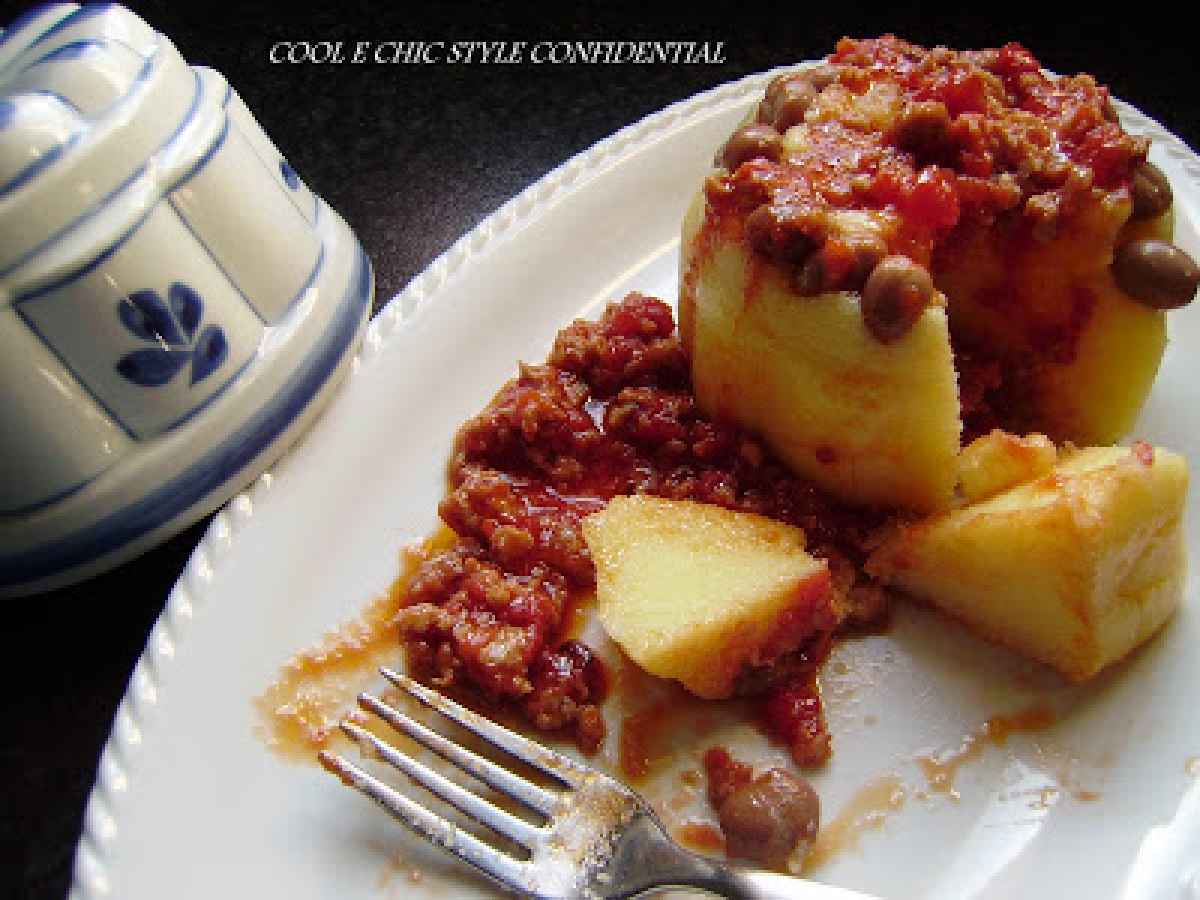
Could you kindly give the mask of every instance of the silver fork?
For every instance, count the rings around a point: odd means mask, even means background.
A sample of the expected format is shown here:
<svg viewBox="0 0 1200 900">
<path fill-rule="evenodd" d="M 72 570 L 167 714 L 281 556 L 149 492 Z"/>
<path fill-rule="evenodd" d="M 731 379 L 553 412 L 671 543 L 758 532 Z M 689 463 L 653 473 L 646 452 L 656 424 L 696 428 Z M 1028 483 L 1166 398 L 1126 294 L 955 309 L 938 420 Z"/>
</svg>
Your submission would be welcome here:
<svg viewBox="0 0 1200 900">
<path fill-rule="evenodd" d="M 368 694 L 359 695 L 359 705 L 477 779 L 541 815 L 546 821 L 537 826 L 500 808 L 403 753 L 349 721 L 341 726 L 366 754 L 387 762 L 457 809 L 529 851 L 528 860 L 501 851 L 452 824 L 340 756 L 322 750 L 319 761 L 346 784 L 363 792 L 415 832 L 471 865 L 511 891 L 540 898 L 625 898 L 672 888 L 697 888 L 723 896 L 753 900 L 869 900 L 866 895 L 777 873 L 720 863 L 684 850 L 673 841 L 643 798 L 621 782 L 496 724 L 403 675 L 385 668 L 380 671 L 389 682 L 489 743 L 553 778 L 563 789 L 544 788 L 464 748 Z"/>
</svg>

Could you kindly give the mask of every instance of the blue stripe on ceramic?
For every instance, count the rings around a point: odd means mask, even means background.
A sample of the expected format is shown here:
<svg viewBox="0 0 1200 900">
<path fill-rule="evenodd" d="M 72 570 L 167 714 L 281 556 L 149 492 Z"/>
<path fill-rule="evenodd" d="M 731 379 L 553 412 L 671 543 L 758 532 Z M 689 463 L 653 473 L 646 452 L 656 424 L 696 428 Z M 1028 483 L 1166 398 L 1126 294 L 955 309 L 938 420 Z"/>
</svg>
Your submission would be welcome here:
<svg viewBox="0 0 1200 900">
<path fill-rule="evenodd" d="M 24 507 L 4 510 L 2 516 L 9 517 L 25 516 L 52 505 L 74 494 L 94 481 L 102 473 L 98 473 L 66 488 L 48 497 Z"/>
<path fill-rule="evenodd" d="M 19 189 L 37 176 L 44 170 L 59 160 L 67 150 L 71 148 L 78 140 L 78 135 L 74 135 L 64 144 L 59 144 L 52 147 L 40 157 L 32 162 L 0 187 L 0 199 Z"/>
<path fill-rule="evenodd" d="M 224 141 L 228 130 L 228 118 L 214 143 L 188 172 L 175 182 L 163 188 L 155 204 L 148 207 L 129 228 L 118 237 L 116 241 L 87 263 L 56 280 L 33 290 L 25 292 L 14 298 L 15 304 L 49 293 L 91 272 L 117 252 L 139 228 L 157 205 L 165 196 L 192 177 L 212 156 Z M 8 269 L 0 272 L 0 277 L 7 274 L 31 256 L 40 252 L 98 212 L 99 208 L 143 175 L 159 154 L 167 152 L 198 108 L 200 83 L 197 75 L 197 95 L 187 118 L 170 141 L 161 148 L 138 171 L 94 208 L 28 254 Z"/>
<path fill-rule="evenodd" d="M 119 4 L 111 3 L 100 3 L 92 4 L 88 3 L 61 19 L 35 39 L 30 46 L 35 46 L 64 30 L 90 18 L 103 15 Z M 55 4 L 49 4 L 43 9 L 51 7 Z"/>
<path fill-rule="evenodd" d="M 171 423 L 164 428 L 164 433 L 182 426 L 216 400 L 231 386 L 236 383 L 250 363 L 248 362 L 232 375 L 226 384 L 200 404 L 188 411 L 180 418 Z M 290 314 L 300 300 L 316 281 L 324 267 L 326 248 L 322 240 L 316 263 L 306 282 L 289 303 L 284 316 Z M 247 302 L 247 306 L 253 311 L 253 307 Z M 236 289 L 236 285 L 230 284 Z"/>
<path fill-rule="evenodd" d="M 314 267 L 305 282 L 289 302 L 284 313 L 284 318 L 288 315 L 316 281 L 324 265 L 326 249 L 325 243 L 322 241 Z"/>
<path fill-rule="evenodd" d="M 53 3 L 37 4 L 12 21 L 8 28 L 0 32 L 0 48 L 10 39 L 18 34 L 38 18 L 55 7 L 64 7 L 69 4 Z"/>
<path fill-rule="evenodd" d="M 157 387 L 169 382 L 191 362 L 191 384 L 196 384 L 217 370 L 224 361 L 228 346 L 220 327 L 208 326 L 191 349 L 183 349 L 184 340 L 173 327 L 171 313 L 161 308 L 161 299 L 152 291 L 139 291 L 127 298 L 129 306 L 122 305 L 118 310 L 124 324 L 136 336 L 161 345 L 132 352 L 115 363 L 118 372 L 127 380 L 145 387 Z M 134 235 L 157 206 L 156 204 L 144 212 L 118 240 L 93 260 L 54 282 L 16 297 L 14 306 L 26 324 L 78 379 L 83 390 L 134 440 L 138 438 L 117 414 L 92 391 L 87 388 L 85 379 L 67 362 L 21 310 L 22 304 L 59 289 L 89 274 L 108 260 Z M 245 371 L 247 364 L 239 368 L 221 388 L 165 427 L 164 432 L 178 428 L 219 398 Z M 190 170 L 169 188 L 169 192 L 193 177 L 219 150 L 229 132 L 230 122 L 227 115 L 221 132 L 210 148 Z M 324 266 L 326 248 L 322 241 L 312 271 L 285 309 L 290 312 L 316 281 Z M 250 311 L 261 319 L 257 311 L 184 217 L 174 210 L 182 223 L 205 250 Z M 186 311 L 179 285 L 173 285 L 167 302 L 179 306 L 179 316 L 199 314 L 199 306 Z M 135 321 L 132 309 L 136 309 L 145 321 Z"/>
<path fill-rule="evenodd" d="M 280 159 L 279 166 L 282 177 L 289 188 L 296 191 L 300 187 L 301 182 L 296 172 L 286 159 Z"/>
<path fill-rule="evenodd" d="M 372 294 L 373 279 L 371 266 L 361 247 L 357 247 L 357 261 L 350 287 L 340 301 L 335 318 L 316 347 L 296 367 L 285 386 L 246 423 L 186 471 L 155 489 L 139 502 L 50 545 L 17 555 L 0 555 L 0 586 L 8 587 L 35 580 L 83 564 L 115 550 L 165 524 L 220 487 L 228 477 L 246 467 L 275 440 L 302 411 L 333 372 L 352 343 Z"/>
<path fill-rule="evenodd" d="M 197 241 L 206 251 L 213 262 L 225 277 L 228 283 L 238 294 L 255 315 L 266 324 L 272 324 L 265 320 L 243 291 L 237 281 L 231 277 L 220 260 L 207 245 L 201 236 L 172 201 L 168 198 L 179 219 Z M 301 287 L 286 305 L 283 316 L 287 315 L 301 299 L 317 278 L 324 264 L 325 246 L 322 241 L 312 270 Z M 222 133 L 222 142 L 231 122 L 227 116 L 226 127 Z M 194 169 L 187 177 L 192 177 L 200 169 Z M 214 145 L 213 153 L 219 148 L 219 143 Z M 211 157 L 212 153 L 208 153 L 205 158 Z M 184 183 L 185 178 L 176 185 Z"/>
<path fill-rule="evenodd" d="M 206 163 L 219 151 L 227 137 L 231 126 L 230 117 L 226 114 L 223 126 L 217 139 L 196 164 L 163 195 L 181 223 L 204 250 L 230 286 L 239 296 L 252 313 L 264 324 L 268 324 L 237 282 L 230 275 L 221 261 L 194 228 L 189 220 L 179 209 L 169 194 L 199 173 Z M 314 270 L 320 268 L 320 258 Z"/>
<path fill-rule="evenodd" d="M 152 154 L 149 159 L 123 182 L 103 197 L 98 199 L 77 218 L 53 235 L 27 252 L 7 267 L 0 270 L 0 278 L 7 275 L 65 237 L 93 217 L 110 202 L 143 175 L 154 161 L 162 154 L 169 152 L 189 123 L 195 118 L 202 96 L 202 84 L 198 73 L 194 73 L 195 89 L 191 106 L 179 125 L 166 142 Z M 142 223 L 144 216 L 118 240 L 122 242 Z M 148 77 L 150 66 L 149 60 L 135 83 L 143 82 L 143 73 Z M 160 193 L 160 198 L 175 188 L 178 183 L 167 187 Z M 110 112 L 121 107 L 123 100 L 111 108 Z M 194 166 L 184 178 L 190 177 L 195 170 Z M 224 140 L 224 132 L 217 141 Z M 211 155 L 211 149 L 204 159 Z M 34 296 L 41 291 L 28 295 Z"/>
<path fill-rule="evenodd" d="M 29 64 L 29 67 L 49 62 L 77 59 L 82 58 L 85 54 L 94 49 L 104 49 L 104 42 L 93 38 L 89 38 L 64 44 L 48 52 L 41 57 Z"/>
<path fill-rule="evenodd" d="M 224 360 L 223 346 L 228 351 L 223 332 L 207 327 L 193 350 L 178 349 L 185 341 L 173 328 L 172 313 L 156 309 L 161 302 L 154 290 L 138 291 L 126 298 L 146 321 L 139 321 L 123 303 L 116 313 L 134 336 L 160 345 L 133 352 L 116 362 L 118 372 L 128 380 L 145 387 L 154 387 L 169 383 L 188 362 L 193 362 L 192 386 L 215 371 Z M 101 256 L 71 275 L 48 286 L 18 297 L 13 306 L 24 322 L 77 380 L 82 390 L 134 441 L 141 440 L 128 424 L 103 400 L 87 386 L 86 380 L 52 344 L 22 308 L 24 302 L 35 299 L 87 275 L 114 255 L 138 230 L 156 208 L 156 203 Z M 249 365 L 249 360 L 238 368 L 218 390 L 163 427 L 161 434 L 178 428 L 219 398 L 235 383 Z M 175 315 L 185 318 L 196 317 L 192 329 L 200 322 L 201 298 L 186 296 L 187 286 L 174 284 L 168 293 L 168 304 L 176 309 Z M 286 308 L 290 312 L 316 280 L 324 266 L 325 246 L 322 241 L 315 264 L 304 285 Z M 254 307 L 220 265 L 220 261 L 208 254 L 250 313 L 261 319 Z M 187 221 L 171 205 L 179 220 L 203 248 L 203 243 Z M 215 153 L 228 130 L 228 118 L 225 127 L 205 158 Z"/>
<path fill-rule="evenodd" d="M 46 97 L 54 100 L 69 110 L 82 118 L 82 111 L 67 97 L 59 93 L 43 88 L 38 88 L 22 92 L 18 97 Z"/>
<path fill-rule="evenodd" d="M 221 131 L 213 143 L 188 171 L 162 192 L 164 197 L 194 177 L 211 159 L 221 148 L 228 135 L 230 128 L 230 118 L 226 112 L 223 122 Z"/>
<path fill-rule="evenodd" d="M 22 187 L 59 159 L 78 142 L 82 135 L 81 131 L 75 130 L 64 141 L 51 148 L 39 158 L 33 161 L 4 184 L 0 186 L 0 199 Z M 78 115 L 80 111 L 70 100 L 55 92 L 41 89 L 24 93 L 15 98 L 7 98 L 0 102 L 0 130 L 4 130 L 12 125 L 17 116 L 20 105 L 20 97 L 47 97 L 56 101 L 64 107 Z"/>
<path fill-rule="evenodd" d="M 106 416 L 132 440 L 137 440 L 136 436 L 115 413 L 113 409 L 88 387 L 84 382 L 79 380 L 78 375 L 63 356 L 44 335 L 33 320 L 22 311 L 19 305 L 14 304 L 14 308 L 21 320 L 36 336 L 42 344 L 58 361 L 61 365 L 75 377 L 81 391 L 104 412 Z"/>
</svg>

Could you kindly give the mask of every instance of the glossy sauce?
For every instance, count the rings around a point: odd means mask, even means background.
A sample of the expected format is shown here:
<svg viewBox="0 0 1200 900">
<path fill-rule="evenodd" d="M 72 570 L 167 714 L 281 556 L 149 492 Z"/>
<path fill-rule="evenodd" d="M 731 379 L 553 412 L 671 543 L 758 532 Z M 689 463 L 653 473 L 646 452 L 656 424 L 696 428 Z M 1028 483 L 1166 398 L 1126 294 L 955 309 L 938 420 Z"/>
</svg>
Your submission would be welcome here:
<svg viewBox="0 0 1200 900">
<path fill-rule="evenodd" d="M 380 665 L 396 666 L 401 660 L 394 621 L 402 603 L 408 580 L 420 561 L 455 539 L 448 529 L 441 529 L 418 550 L 404 551 L 402 573 L 387 594 L 372 600 L 357 618 L 327 633 L 318 644 L 295 655 L 281 668 L 279 676 L 254 702 L 260 718 L 260 732 L 271 749 L 284 757 L 312 761 L 316 752 L 327 747 L 337 732 L 338 723 L 349 716 L 359 716 L 353 702 L 356 694 L 377 677 Z"/>
<path fill-rule="evenodd" d="M 636 493 L 707 503 L 768 516 L 804 528 L 811 553 L 829 558 L 847 583 L 862 577 L 852 563 L 865 557 L 864 540 L 885 514 L 847 508 L 792 474 L 747 433 L 701 414 L 692 395 L 687 362 L 668 305 L 636 292 L 609 306 L 599 322 L 577 321 L 561 330 L 545 366 L 526 366 L 459 430 L 450 467 L 450 490 L 438 511 L 463 543 L 431 558 L 427 571 L 414 578 L 412 606 L 401 612 L 400 630 L 413 670 L 440 685 L 458 684 L 523 710 L 538 731 L 561 726 L 572 730 L 585 753 L 598 749 L 604 736 L 604 720 L 596 712 L 603 693 L 590 689 L 591 680 L 567 673 L 565 687 L 541 684 L 538 673 L 565 671 L 569 660 L 544 663 L 582 623 L 569 609 L 572 595 L 591 591 L 596 574 L 580 529 L 582 520 L 614 496 Z M 802 765 L 820 762 L 829 751 L 821 703 L 808 671 L 794 684 L 784 679 L 753 684 L 757 692 L 783 692 L 766 717 L 773 734 L 790 744 Z M 630 778 L 644 777 L 654 755 L 652 725 L 635 712 L 621 740 Z M 827 607 L 796 631 L 823 636 L 835 623 Z"/>
<path fill-rule="evenodd" d="M 843 852 L 857 850 L 864 832 L 881 829 L 888 817 L 902 809 L 906 800 L 906 788 L 898 776 L 889 774 L 875 779 L 860 788 L 842 808 L 835 818 L 822 826 L 803 866 L 804 873 L 818 869 Z"/>
<path fill-rule="evenodd" d="M 720 830 L 709 822 L 699 821 L 688 821 L 675 828 L 673 834 L 674 838 L 685 847 L 701 852 L 719 854 L 725 851 L 725 840 Z"/>
<path fill-rule="evenodd" d="M 666 751 L 664 747 L 669 731 L 669 721 L 675 708 L 670 702 L 662 702 L 622 718 L 619 740 L 619 762 L 621 773 L 628 781 L 639 782 L 646 778 L 653 768 L 664 761 Z"/>
<path fill-rule="evenodd" d="M 1052 725 L 1058 719 L 1052 709 L 1042 706 L 1038 706 L 1010 715 L 1000 715 L 990 718 L 977 729 L 964 736 L 957 747 L 946 752 L 919 756 L 917 761 L 926 779 L 929 791 L 948 795 L 955 800 L 960 796 L 955 788 L 955 780 L 960 769 L 966 764 L 981 757 L 988 745 L 1003 746 L 1011 734 L 1042 731 Z"/>
</svg>

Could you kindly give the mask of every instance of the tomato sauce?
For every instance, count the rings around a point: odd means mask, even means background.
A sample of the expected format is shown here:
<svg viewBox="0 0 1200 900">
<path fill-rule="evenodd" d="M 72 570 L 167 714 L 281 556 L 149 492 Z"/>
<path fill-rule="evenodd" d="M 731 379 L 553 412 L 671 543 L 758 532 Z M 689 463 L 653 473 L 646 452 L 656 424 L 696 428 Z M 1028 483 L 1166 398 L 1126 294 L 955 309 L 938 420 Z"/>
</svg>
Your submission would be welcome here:
<svg viewBox="0 0 1200 900">
<path fill-rule="evenodd" d="M 872 213 L 892 253 L 903 254 L 928 268 L 934 250 L 961 221 L 989 223 L 1010 210 L 1022 214 L 1030 228 L 1075 211 L 1093 190 L 1129 191 L 1135 170 L 1146 159 L 1148 140 L 1126 134 L 1112 118 L 1109 91 L 1087 75 L 1061 77 L 1045 74 L 1030 52 L 1015 42 L 994 50 L 970 51 L 922 48 L 889 35 L 876 39 L 843 39 L 829 59 L 837 78 L 805 120 L 803 140 L 787 143 L 779 161 L 759 158 L 710 177 L 705 186 L 709 216 L 726 234 L 740 233 L 749 215 L 765 205 L 775 220 L 769 241 L 757 241 L 757 250 L 784 262 L 794 248 L 785 237 L 790 232 L 831 247 L 834 257 L 845 238 L 838 213 L 847 209 Z M 871 122 L 862 121 L 861 100 L 872 92 L 893 102 Z M 929 125 L 929 104 L 944 118 L 935 126 Z"/>
<path fill-rule="evenodd" d="M 616 495 L 640 493 L 709 503 L 774 517 L 805 529 L 810 551 L 828 558 L 838 592 L 850 596 L 869 532 L 884 520 L 883 512 L 847 508 L 791 474 L 746 432 L 701 415 L 692 396 L 687 362 L 669 306 L 656 299 L 634 293 L 608 308 L 599 322 L 577 321 L 561 331 L 545 366 L 524 366 L 481 413 L 459 429 L 450 468 L 450 489 L 439 514 L 460 538 L 454 546 L 426 559 L 409 582 L 405 606 L 396 617 L 412 668 L 442 687 L 465 686 L 521 710 L 534 728 L 572 732 L 581 748 L 595 750 L 606 731 L 599 709 L 608 685 L 601 661 L 577 640 L 570 640 L 573 605 L 590 593 L 596 573 L 581 532 L 581 520 Z M 770 731 L 786 741 L 798 758 L 811 763 L 828 753 L 828 740 L 813 680 L 817 647 L 828 648 L 824 639 L 776 670 L 746 678 L 745 690 L 761 693 L 785 692 L 766 721 Z M 810 626 L 824 636 L 833 623 L 823 619 Z M 631 769 L 636 770 L 637 748 L 630 747 Z"/>
</svg>

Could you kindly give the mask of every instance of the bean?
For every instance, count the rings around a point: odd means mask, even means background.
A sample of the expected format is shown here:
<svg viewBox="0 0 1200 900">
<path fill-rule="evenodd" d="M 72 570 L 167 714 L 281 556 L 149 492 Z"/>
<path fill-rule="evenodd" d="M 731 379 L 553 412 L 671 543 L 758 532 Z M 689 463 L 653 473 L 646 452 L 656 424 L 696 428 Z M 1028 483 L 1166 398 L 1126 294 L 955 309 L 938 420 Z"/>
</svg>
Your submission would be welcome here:
<svg viewBox="0 0 1200 900">
<path fill-rule="evenodd" d="M 774 77 L 767 86 L 764 97 L 758 108 L 757 118 L 760 123 L 771 124 L 781 131 L 803 120 L 803 115 L 821 91 L 837 80 L 839 71 L 836 66 L 822 65 L 817 67 L 797 72 L 785 72 Z M 788 123 L 781 126 L 780 121 Z"/>
<path fill-rule="evenodd" d="M 867 278 L 888 253 L 886 243 L 874 233 L 844 235 L 826 244 L 810 256 L 796 276 L 795 287 L 800 294 L 810 296 L 836 290 L 857 290 L 862 287 Z"/>
<path fill-rule="evenodd" d="M 815 296 L 830 290 L 830 283 L 828 259 L 826 255 L 819 251 L 810 256 L 796 273 L 794 283 L 796 291 L 803 296 Z"/>
<path fill-rule="evenodd" d="M 1152 163 L 1146 162 L 1135 172 L 1132 187 L 1133 208 L 1132 215 L 1133 220 L 1143 220 L 1157 217 L 1169 209 L 1173 201 L 1173 193 L 1169 181 L 1163 172 Z"/>
<path fill-rule="evenodd" d="M 851 253 L 852 261 L 846 277 L 847 279 L 846 289 L 859 289 L 887 254 L 887 246 L 883 239 L 873 234 L 869 234 L 852 235 L 844 239 Z"/>
<path fill-rule="evenodd" d="M 805 849 L 814 841 L 819 827 L 820 805 L 818 796 L 808 781 L 781 769 L 770 769 L 748 784 L 741 785 L 725 798 L 717 812 L 729 856 L 751 859 L 770 866 L 783 867 L 798 848 Z"/>
<path fill-rule="evenodd" d="M 811 82 L 815 89 L 819 92 L 837 81 L 841 70 L 837 65 L 823 64 L 807 70 L 801 73 Z"/>
<path fill-rule="evenodd" d="M 895 126 L 894 138 L 898 147 L 911 152 L 921 160 L 939 158 L 946 155 L 950 149 L 950 118 L 946 105 L 938 100 L 907 103 Z"/>
<path fill-rule="evenodd" d="M 798 79 L 786 83 L 774 105 L 773 125 L 778 131 L 782 132 L 795 125 L 803 122 L 806 113 L 816 99 L 817 91 L 807 79 Z"/>
<path fill-rule="evenodd" d="M 765 203 L 750 213 L 745 222 L 745 233 L 748 241 L 755 250 L 775 260 L 790 263 L 798 263 L 810 255 L 819 244 L 820 234 L 814 224 L 789 214 L 787 209 L 776 209 Z"/>
<path fill-rule="evenodd" d="M 928 271 L 907 257 L 894 255 L 884 258 L 867 279 L 861 294 L 861 308 L 865 326 L 877 340 L 886 344 L 897 340 L 909 332 L 921 315 L 933 295 L 933 284 Z"/>
<path fill-rule="evenodd" d="M 1200 283 L 1200 269 L 1188 254 L 1168 242 L 1152 239 L 1130 241 L 1117 249 L 1112 267 L 1114 277 L 1121 289 L 1143 305 L 1160 310 L 1179 308 L 1191 302 Z"/>
<path fill-rule="evenodd" d="M 778 162 L 782 153 L 782 142 L 780 134 L 768 125 L 758 124 L 748 124 L 735 131 L 726 144 L 722 155 L 725 166 L 731 171 L 735 170 L 743 163 L 753 159 L 762 158 Z"/>
<path fill-rule="evenodd" d="M 761 123 L 770 125 L 774 124 L 776 107 L 787 85 L 802 78 L 801 73 L 793 72 L 785 72 L 774 77 L 768 84 L 758 110 L 758 120 Z"/>
</svg>

